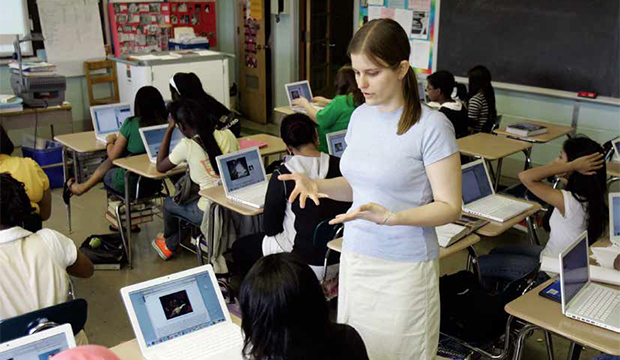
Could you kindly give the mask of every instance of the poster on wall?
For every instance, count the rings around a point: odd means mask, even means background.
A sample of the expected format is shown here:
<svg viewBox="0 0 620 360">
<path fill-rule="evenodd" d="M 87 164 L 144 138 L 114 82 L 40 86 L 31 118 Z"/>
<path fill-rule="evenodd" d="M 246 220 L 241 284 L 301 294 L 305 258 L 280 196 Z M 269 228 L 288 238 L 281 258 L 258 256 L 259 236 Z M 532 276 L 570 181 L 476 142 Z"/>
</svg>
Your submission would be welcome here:
<svg viewBox="0 0 620 360">
<path fill-rule="evenodd" d="M 434 71 L 437 61 L 436 56 L 437 52 L 439 16 L 439 0 L 404 0 L 400 1 L 386 0 L 375 0 L 373 1 L 368 1 L 368 7 L 360 7 L 360 26 L 369 21 L 381 18 L 389 18 L 398 22 L 408 35 L 411 47 L 410 64 L 418 74 L 428 75 Z"/>
</svg>

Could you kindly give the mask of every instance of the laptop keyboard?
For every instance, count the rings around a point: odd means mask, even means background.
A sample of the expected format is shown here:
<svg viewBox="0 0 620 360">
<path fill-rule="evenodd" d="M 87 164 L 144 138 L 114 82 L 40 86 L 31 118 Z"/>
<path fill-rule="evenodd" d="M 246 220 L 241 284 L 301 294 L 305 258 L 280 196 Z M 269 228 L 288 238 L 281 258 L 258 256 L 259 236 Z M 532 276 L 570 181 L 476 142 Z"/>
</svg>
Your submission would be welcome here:
<svg viewBox="0 0 620 360">
<path fill-rule="evenodd" d="M 596 320 L 603 321 L 608 318 L 611 313 L 620 303 L 620 292 L 598 285 L 594 286 L 591 284 L 588 291 L 589 291 L 587 301 L 585 301 L 576 309 L 575 313 L 578 315 Z"/>
<path fill-rule="evenodd" d="M 467 205 L 467 209 L 469 212 L 479 216 L 486 217 L 490 216 L 503 219 L 507 219 L 517 215 L 526 210 L 532 205 L 525 203 L 509 199 L 499 196 L 492 196 L 479 203 Z"/>
<path fill-rule="evenodd" d="M 208 358 L 218 353 L 237 348 L 241 351 L 243 341 L 240 328 L 236 326 L 232 325 L 230 326 L 224 326 L 220 327 L 214 331 L 209 332 L 207 336 L 203 333 L 192 337 L 188 335 L 188 338 L 168 346 L 164 346 L 161 350 L 161 359 L 173 360 L 177 359 L 182 360 L 186 360 Z"/>
<path fill-rule="evenodd" d="M 233 195 L 232 199 L 241 202 L 245 202 L 253 204 L 260 205 L 264 204 L 265 200 L 266 192 L 267 188 L 267 184 L 265 182 L 264 186 L 253 187 L 248 189 L 244 190 L 238 192 Z"/>
</svg>

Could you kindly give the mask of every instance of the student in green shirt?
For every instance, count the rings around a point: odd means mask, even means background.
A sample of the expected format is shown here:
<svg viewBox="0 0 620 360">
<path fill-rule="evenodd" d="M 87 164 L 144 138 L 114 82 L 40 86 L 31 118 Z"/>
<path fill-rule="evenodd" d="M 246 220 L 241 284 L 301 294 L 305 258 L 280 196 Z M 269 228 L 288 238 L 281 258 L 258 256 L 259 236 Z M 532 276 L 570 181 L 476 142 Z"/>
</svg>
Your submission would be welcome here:
<svg viewBox="0 0 620 360">
<path fill-rule="evenodd" d="M 313 97 L 312 102 L 325 107 L 319 111 L 312 105 L 309 100 L 302 97 L 293 100 L 293 104 L 303 108 L 309 117 L 318 124 L 319 148 L 321 152 L 328 153 L 328 148 L 326 138 L 327 134 L 338 131 L 347 129 L 351 115 L 358 106 L 364 103 L 364 96 L 357 86 L 354 70 L 348 65 L 344 65 L 338 72 L 336 76 L 337 96 L 333 99 L 327 99 L 323 97 Z"/>
<path fill-rule="evenodd" d="M 80 196 L 102 181 L 109 187 L 124 194 L 124 180 L 125 170 L 112 165 L 113 160 L 124 157 L 146 153 L 138 128 L 162 124 L 167 121 L 167 112 L 163 98 L 159 91 L 153 86 L 143 86 L 137 93 L 134 102 L 134 116 L 126 119 L 120 129 L 120 135 L 109 135 L 106 140 L 106 150 L 108 157 L 96 170 L 90 178 L 85 183 L 77 183 L 73 178 L 67 182 L 67 186 L 71 193 Z M 142 180 L 141 187 L 150 188 L 151 182 Z M 132 176 L 129 181 L 135 184 L 138 176 Z M 135 190 L 135 185 L 130 188 Z"/>
</svg>

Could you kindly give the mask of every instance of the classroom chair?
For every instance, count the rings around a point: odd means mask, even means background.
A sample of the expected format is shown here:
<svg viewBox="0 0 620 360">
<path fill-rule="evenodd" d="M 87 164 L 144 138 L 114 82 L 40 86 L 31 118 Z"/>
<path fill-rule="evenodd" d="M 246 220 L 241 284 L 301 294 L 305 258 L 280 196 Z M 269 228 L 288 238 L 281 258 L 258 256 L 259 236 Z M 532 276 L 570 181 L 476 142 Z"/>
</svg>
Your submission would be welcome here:
<svg viewBox="0 0 620 360">
<path fill-rule="evenodd" d="M 119 89 L 115 61 L 109 60 L 101 60 L 97 61 L 85 61 L 84 64 L 85 75 L 86 79 L 90 106 L 119 103 L 120 102 L 119 95 Z M 95 84 L 105 84 L 109 85 L 110 91 L 110 96 L 103 98 L 95 98 L 93 88 Z"/>
<path fill-rule="evenodd" d="M 2 343 L 39 332 L 59 325 L 67 323 L 71 324 L 74 335 L 76 335 L 83 329 L 87 319 L 87 314 L 88 306 L 86 300 L 82 299 L 78 299 L 66 302 L 0 321 L 0 343 Z"/>
<path fill-rule="evenodd" d="M 608 192 L 613 183 L 620 180 L 620 175 L 615 172 L 608 167 L 613 160 L 614 155 L 615 151 L 611 142 L 617 138 L 617 137 L 604 143 L 602 147 L 605 153 L 605 160 L 607 163 L 607 172 L 608 178 L 606 183 Z"/>
<path fill-rule="evenodd" d="M 492 133 L 500 127 L 503 116 L 504 115 L 497 115 L 494 120 L 492 124 L 490 133 Z"/>
<path fill-rule="evenodd" d="M 327 278 L 327 273 L 328 265 L 337 264 L 334 262 L 330 263 L 329 259 L 332 249 L 337 249 L 331 244 L 337 241 L 341 244 L 342 239 L 337 238 L 341 238 L 344 227 L 342 224 L 330 225 L 329 220 L 325 220 L 318 224 L 314 231 L 313 238 L 313 245 L 318 248 L 323 250 L 325 252 L 325 256 L 323 266 L 323 276 L 320 282 L 326 294 L 326 299 L 330 300 L 337 296 L 337 286 L 334 284 L 330 284 L 330 282 Z M 340 245 L 339 250 L 335 250 L 336 252 L 341 253 L 341 247 Z"/>
</svg>

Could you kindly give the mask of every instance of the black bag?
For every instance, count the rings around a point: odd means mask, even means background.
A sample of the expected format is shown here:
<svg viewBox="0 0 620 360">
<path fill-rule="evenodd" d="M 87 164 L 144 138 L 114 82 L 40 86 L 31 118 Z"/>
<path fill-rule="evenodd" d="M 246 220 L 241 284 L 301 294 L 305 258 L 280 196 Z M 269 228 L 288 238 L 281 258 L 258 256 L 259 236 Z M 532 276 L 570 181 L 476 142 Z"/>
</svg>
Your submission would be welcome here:
<svg viewBox="0 0 620 360">
<path fill-rule="evenodd" d="M 125 253 L 121 236 L 120 234 L 107 234 L 103 235 L 92 235 L 86 238 L 86 240 L 80 245 L 80 251 L 86 255 L 90 259 L 93 264 L 119 264 L 125 259 Z M 91 246 L 91 241 L 95 238 L 100 238 L 100 245 L 96 247 Z"/>
<path fill-rule="evenodd" d="M 440 331 L 467 342 L 478 343 L 496 339 L 503 333 L 508 316 L 503 309 L 505 305 L 500 297 L 487 294 L 479 283 L 475 275 L 467 271 L 461 271 L 455 274 L 442 276 L 440 280 L 440 290 L 441 310 Z"/>
</svg>

